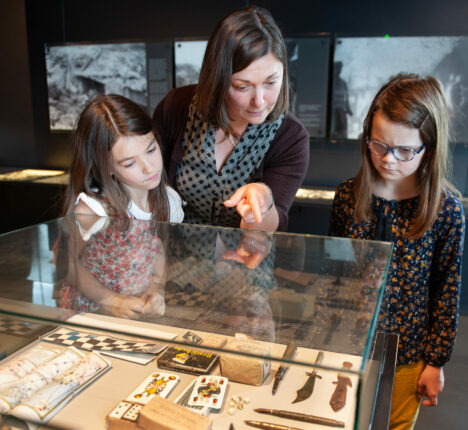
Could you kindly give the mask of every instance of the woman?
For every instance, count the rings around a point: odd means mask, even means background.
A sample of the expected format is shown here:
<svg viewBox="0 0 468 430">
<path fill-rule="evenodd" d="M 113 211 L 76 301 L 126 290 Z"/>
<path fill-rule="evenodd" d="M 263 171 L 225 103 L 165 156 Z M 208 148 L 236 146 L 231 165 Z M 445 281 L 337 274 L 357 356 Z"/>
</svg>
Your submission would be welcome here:
<svg viewBox="0 0 468 430">
<path fill-rule="evenodd" d="M 309 154 L 309 134 L 296 118 L 288 112 L 288 80 L 286 48 L 281 33 L 269 12 L 258 8 L 250 8 L 229 14 L 218 24 L 209 40 L 197 86 L 189 86 L 172 90 L 158 105 L 153 116 L 154 129 L 160 135 L 169 182 L 181 195 L 188 205 L 184 208 L 185 222 L 237 227 L 269 231 L 287 229 L 288 211 L 307 170 Z"/>
</svg>

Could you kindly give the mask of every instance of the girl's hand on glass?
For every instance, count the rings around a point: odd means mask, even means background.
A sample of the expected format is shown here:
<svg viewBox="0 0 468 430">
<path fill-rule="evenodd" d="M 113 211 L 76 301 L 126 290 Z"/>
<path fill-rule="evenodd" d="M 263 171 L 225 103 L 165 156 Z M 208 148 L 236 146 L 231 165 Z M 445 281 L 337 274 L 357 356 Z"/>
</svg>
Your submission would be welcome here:
<svg viewBox="0 0 468 430">
<path fill-rule="evenodd" d="M 269 187 L 262 183 L 251 183 L 239 188 L 228 200 L 224 202 L 225 206 L 230 207 L 236 206 L 237 211 L 243 219 L 245 223 L 261 223 L 263 218 L 266 214 L 273 206 L 274 202 L 272 193 Z"/>
</svg>

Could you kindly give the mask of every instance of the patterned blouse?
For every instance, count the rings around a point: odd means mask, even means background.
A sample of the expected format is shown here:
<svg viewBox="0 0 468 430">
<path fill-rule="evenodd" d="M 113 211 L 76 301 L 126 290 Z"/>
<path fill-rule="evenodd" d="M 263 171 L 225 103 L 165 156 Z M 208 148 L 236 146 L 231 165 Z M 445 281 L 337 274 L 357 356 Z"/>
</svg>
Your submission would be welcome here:
<svg viewBox="0 0 468 430">
<path fill-rule="evenodd" d="M 152 231 L 152 223 L 131 219 L 127 229 L 119 228 L 118 224 L 119 218 L 109 218 L 109 222 L 88 240 L 78 257 L 79 263 L 94 276 L 102 286 L 118 294 L 125 296 L 142 296 L 150 288 L 152 280 L 152 266 L 161 246 L 161 242 Z M 69 281 L 65 280 L 60 291 L 60 307 L 64 309 L 70 309 L 88 312 L 96 312 L 100 307 L 90 299 L 82 294 L 79 285 L 72 285 Z"/>
<path fill-rule="evenodd" d="M 262 162 L 284 118 L 282 114 L 278 120 L 257 125 L 250 124 L 219 173 L 217 172 L 215 154 L 215 128 L 200 119 L 198 114 L 195 95 L 190 106 L 184 137 L 184 157 L 177 170 L 176 181 L 177 188 L 187 205 L 184 209 L 186 223 L 219 225 L 231 227 L 239 227 L 241 219 L 235 207 L 228 208 L 222 203 L 229 199 L 236 190 L 250 182 L 254 172 Z"/>
<path fill-rule="evenodd" d="M 447 192 L 438 216 L 431 229 L 418 239 L 410 239 L 402 236 L 416 216 L 419 204 L 419 197 L 402 200 L 387 200 L 373 195 L 372 206 L 373 218 L 368 222 L 355 222 L 352 200 L 353 180 L 347 180 L 337 188 L 334 199 L 330 223 L 330 235 L 352 238 L 385 240 L 393 242 L 393 253 L 388 275 L 383 307 L 380 317 L 380 323 L 387 332 L 399 334 L 398 364 L 408 364 L 424 359 L 429 365 L 442 366 L 449 360 L 456 336 L 458 321 L 458 314 L 465 221 L 463 208 L 460 202 L 451 192 Z"/>
</svg>

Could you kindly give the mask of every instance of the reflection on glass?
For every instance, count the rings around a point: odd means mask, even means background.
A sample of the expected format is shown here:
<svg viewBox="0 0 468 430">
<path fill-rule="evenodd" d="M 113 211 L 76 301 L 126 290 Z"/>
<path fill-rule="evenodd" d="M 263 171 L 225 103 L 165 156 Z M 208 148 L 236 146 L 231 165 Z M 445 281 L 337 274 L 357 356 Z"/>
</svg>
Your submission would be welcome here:
<svg viewBox="0 0 468 430">
<path fill-rule="evenodd" d="M 57 261 L 62 264 L 63 278 L 59 288 L 59 304 L 60 308 L 89 312 L 101 312 L 119 317 L 137 319 L 145 315 L 162 315 L 164 311 L 165 252 L 163 243 L 151 223 L 132 220 L 77 216 L 75 223 L 66 223 L 67 229 L 62 229 L 59 239 L 61 243 L 58 252 Z"/>
<path fill-rule="evenodd" d="M 189 327 L 192 317 L 198 329 L 204 331 L 216 331 L 226 334 L 239 332 L 267 340 L 274 340 L 274 326 L 269 301 L 269 297 L 276 284 L 273 273 L 274 253 L 269 235 L 259 232 L 248 232 L 237 229 L 216 229 L 198 226 L 182 225 L 172 231 L 172 252 L 167 256 L 170 263 L 165 293 L 166 307 L 165 320 L 173 324 L 179 324 L 185 318 Z"/>
<path fill-rule="evenodd" d="M 51 320 L 65 321 L 75 313 L 101 314 L 151 323 L 180 330 L 231 336 L 238 334 L 250 336 L 256 340 L 271 341 L 285 345 L 292 341 L 303 347 L 367 356 L 371 349 L 379 313 L 386 312 L 380 304 L 391 245 L 380 242 L 276 233 L 272 234 L 235 229 L 181 224 L 157 223 L 86 216 L 63 218 L 47 224 L 49 234 L 43 234 L 43 225 L 0 236 L 0 311 L 13 309 L 19 315 L 25 313 L 23 303 L 41 307 L 28 311 Z M 47 292 L 48 300 L 38 300 L 38 285 L 54 282 L 53 292 Z M 34 286 L 29 278 L 33 267 L 39 268 L 34 270 Z"/>
</svg>

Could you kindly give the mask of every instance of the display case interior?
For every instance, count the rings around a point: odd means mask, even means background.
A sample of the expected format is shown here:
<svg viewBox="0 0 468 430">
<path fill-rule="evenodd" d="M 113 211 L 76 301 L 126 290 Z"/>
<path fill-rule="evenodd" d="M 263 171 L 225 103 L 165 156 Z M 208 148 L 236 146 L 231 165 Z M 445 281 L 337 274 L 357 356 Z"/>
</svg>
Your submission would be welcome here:
<svg viewBox="0 0 468 430">
<path fill-rule="evenodd" d="M 245 421 L 318 429 L 325 425 L 346 428 L 370 428 L 386 350 L 378 334 L 378 317 L 385 314 L 384 286 L 392 248 L 389 243 L 303 235 L 258 232 L 235 229 L 81 216 L 67 217 L 0 236 L 0 331 L 3 359 L 0 364 L 0 408 L 3 413 L 62 427 L 103 428 L 115 428 L 125 413 L 159 426 L 153 410 L 172 408 L 174 403 L 191 403 L 190 408 L 208 419 L 200 428 L 227 429 L 231 425 L 245 428 Z M 33 357 L 37 364 L 24 370 L 24 363 Z M 38 381 L 36 373 L 50 376 Z M 76 416 L 83 416 L 83 421 L 76 425 Z"/>
</svg>

